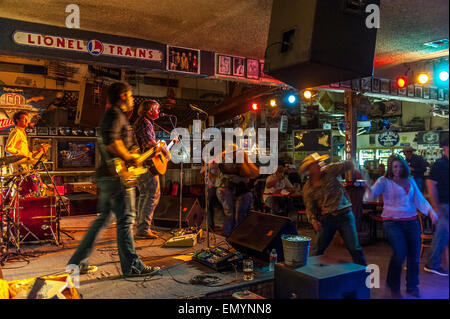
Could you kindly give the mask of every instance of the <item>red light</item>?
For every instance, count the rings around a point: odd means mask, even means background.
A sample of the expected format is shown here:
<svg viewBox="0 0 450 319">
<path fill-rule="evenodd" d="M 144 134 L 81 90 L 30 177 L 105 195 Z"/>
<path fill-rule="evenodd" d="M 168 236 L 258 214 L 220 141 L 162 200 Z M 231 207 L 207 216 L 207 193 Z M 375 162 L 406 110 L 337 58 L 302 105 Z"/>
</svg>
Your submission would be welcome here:
<svg viewBox="0 0 450 319">
<path fill-rule="evenodd" d="M 402 88 L 406 87 L 407 81 L 407 79 L 403 77 L 398 77 L 400 78 L 397 78 L 396 84 L 398 88 Z"/>
<path fill-rule="evenodd" d="M 252 108 L 255 112 L 256 111 L 259 109 L 259 105 L 256 103 L 252 103 Z"/>
</svg>

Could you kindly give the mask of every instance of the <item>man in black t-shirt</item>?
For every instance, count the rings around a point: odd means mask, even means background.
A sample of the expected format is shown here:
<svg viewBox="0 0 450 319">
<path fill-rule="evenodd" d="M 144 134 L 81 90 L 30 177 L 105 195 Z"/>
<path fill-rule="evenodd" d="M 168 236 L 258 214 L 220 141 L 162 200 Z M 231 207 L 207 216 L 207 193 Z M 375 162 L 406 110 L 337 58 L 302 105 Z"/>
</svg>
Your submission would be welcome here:
<svg viewBox="0 0 450 319">
<path fill-rule="evenodd" d="M 410 146 L 404 146 L 403 150 L 406 160 L 410 168 L 411 173 L 419 189 L 423 192 L 424 182 L 424 175 L 426 171 L 429 164 L 423 157 L 413 153 L 416 150 Z"/>
<path fill-rule="evenodd" d="M 442 253 L 449 242 L 449 153 L 448 138 L 441 143 L 443 150 L 443 157 L 435 162 L 431 168 L 429 179 L 427 181 L 427 186 L 430 197 L 430 202 L 433 208 L 437 213 L 439 217 L 438 221 L 435 227 L 435 232 L 433 238 L 431 250 L 426 264 L 424 268 L 425 271 L 443 276 L 448 276 L 448 271 L 441 268 L 441 257 Z"/>
<path fill-rule="evenodd" d="M 125 187 L 121 182 L 118 176 L 112 172 L 107 162 L 110 158 L 118 157 L 128 163 L 136 165 L 136 160 L 139 156 L 130 152 L 133 143 L 133 131 L 125 114 L 133 109 L 134 101 L 131 88 L 127 83 L 118 82 L 111 85 L 108 91 L 108 97 L 111 107 L 105 113 L 101 121 L 100 128 L 101 141 L 99 142 L 101 153 L 100 164 L 96 171 L 97 184 L 99 195 L 98 206 L 100 214 L 91 226 L 77 249 L 69 261 L 67 265 L 79 266 L 80 273 L 91 273 L 97 270 L 96 266 L 89 266 L 88 259 L 92 251 L 95 239 L 109 218 L 111 211 L 115 214 L 117 226 L 117 243 L 122 272 L 124 276 L 151 275 L 159 271 L 159 267 L 149 267 L 142 262 L 136 253 L 132 233 L 132 228 L 135 217 L 135 189 Z"/>
</svg>

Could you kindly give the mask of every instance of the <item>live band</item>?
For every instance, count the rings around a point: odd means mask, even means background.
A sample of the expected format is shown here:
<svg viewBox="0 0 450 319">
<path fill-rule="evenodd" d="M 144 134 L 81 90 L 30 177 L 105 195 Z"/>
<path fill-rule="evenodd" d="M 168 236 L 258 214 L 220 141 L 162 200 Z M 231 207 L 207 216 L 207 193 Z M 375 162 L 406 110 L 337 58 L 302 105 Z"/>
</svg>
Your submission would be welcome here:
<svg viewBox="0 0 450 319">
<path fill-rule="evenodd" d="M 98 140 L 100 155 L 100 161 L 95 175 L 98 191 L 98 217 L 91 226 L 75 252 L 67 264 L 80 266 L 80 273 L 90 273 L 96 271 L 97 267 L 89 264 L 89 258 L 98 234 L 106 223 L 111 213 L 115 214 L 117 226 L 117 242 L 122 272 L 124 276 L 149 275 L 159 272 L 159 267 L 147 267 L 139 258 L 135 251 L 134 240 L 143 239 L 154 239 L 159 236 L 150 228 L 153 216 L 160 199 L 160 188 L 159 175 L 165 174 L 170 157 L 170 147 L 175 141 L 169 145 L 155 138 L 154 122 L 160 116 L 160 104 L 154 100 L 146 100 L 139 105 L 137 120 L 131 125 L 127 116 L 134 109 L 134 100 L 130 86 L 124 82 L 112 83 L 108 91 L 109 107 L 104 114 L 100 123 L 100 132 Z M 14 116 L 15 127 L 10 133 L 5 148 L 7 155 L 0 164 L 9 165 L 9 172 L 2 177 L 2 184 L 7 190 L 6 179 L 10 185 L 14 177 L 17 191 L 16 199 L 39 195 L 53 195 L 50 187 L 42 183 L 40 176 L 42 162 L 49 145 L 41 145 L 38 151 L 30 152 L 25 130 L 29 123 L 28 113 L 19 110 Z M 252 196 L 248 186 L 249 179 L 256 178 L 259 174 L 256 166 L 250 161 L 245 153 L 245 162 L 241 164 L 220 164 L 215 183 L 218 201 L 222 204 L 224 211 L 224 222 L 223 235 L 227 236 L 236 224 L 246 216 L 252 202 Z M 2 196 L 2 205 L 13 207 L 11 196 L 7 199 Z M 223 156 L 228 152 L 235 154 L 237 150 L 235 145 L 227 146 Z M 136 221 L 136 232 L 133 239 L 132 227 Z M 136 187 L 140 193 L 136 202 Z"/>
</svg>

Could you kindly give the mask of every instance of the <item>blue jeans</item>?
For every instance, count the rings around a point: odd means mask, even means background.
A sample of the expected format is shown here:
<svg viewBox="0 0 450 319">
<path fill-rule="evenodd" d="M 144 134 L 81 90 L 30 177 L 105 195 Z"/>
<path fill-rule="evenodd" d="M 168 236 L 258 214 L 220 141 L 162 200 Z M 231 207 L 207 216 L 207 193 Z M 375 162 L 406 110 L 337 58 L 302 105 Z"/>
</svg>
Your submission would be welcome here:
<svg viewBox="0 0 450 319">
<path fill-rule="evenodd" d="M 137 212 L 137 227 L 136 234 L 145 234 L 150 228 L 156 206 L 158 205 L 160 198 L 160 187 L 159 176 L 154 176 L 149 172 L 148 172 L 139 176 L 137 181 L 137 185 L 139 192 L 139 196 Z"/>
<path fill-rule="evenodd" d="M 387 277 L 387 285 L 394 291 L 399 291 L 400 289 L 402 268 L 405 258 L 407 259 L 406 288 L 410 290 L 417 288 L 419 281 L 420 238 L 420 226 L 418 220 L 406 221 L 396 221 L 386 220 L 383 224 L 384 228 L 393 251 L 393 255 L 391 257 Z"/>
<path fill-rule="evenodd" d="M 317 242 L 312 252 L 312 256 L 322 255 L 332 241 L 336 231 L 338 230 L 344 241 L 346 247 L 352 257 L 354 263 L 366 266 L 366 261 L 360 245 L 358 239 L 356 228 L 355 219 L 352 211 L 351 211 L 337 215 L 325 214 L 320 222 L 321 222 L 321 227 L 319 230 L 317 237 Z"/>
<path fill-rule="evenodd" d="M 437 269 L 441 267 L 441 255 L 445 248 L 449 243 L 449 203 L 445 204 L 440 204 L 436 213 L 437 213 L 439 218 L 437 224 L 436 224 L 430 253 L 429 254 L 427 265 L 433 269 Z"/>
<path fill-rule="evenodd" d="M 253 200 L 253 196 L 251 192 L 248 192 L 239 196 L 235 197 L 230 189 L 225 187 L 219 187 L 216 192 L 218 200 L 221 203 L 224 210 L 224 224 L 222 234 L 223 236 L 228 237 L 235 226 L 241 222 L 248 214 L 251 205 Z"/>
<path fill-rule="evenodd" d="M 132 266 L 141 271 L 145 266 L 136 253 L 132 233 L 132 227 L 134 222 L 135 212 L 135 188 L 124 188 L 118 179 L 106 177 L 97 179 L 97 184 L 99 191 L 99 199 L 98 208 L 100 214 L 90 227 L 82 241 L 68 263 L 69 264 L 79 265 L 81 269 L 86 268 L 89 264 L 88 259 L 91 253 L 96 239 L 99 233 L 105 227 L 105 221 L 107 221 L 112 210 L 116 217 L 117 233 L 117 243 L 122 272 L 124 274 L 129 274 L 132 270 Z"/>
<path fill-rule="evenodd" d="M 207 215 L 208 225 L 214 230 L 215 225 L 214 218 L 214 209 L 217 205 L 221 210 L 222 208 L 217 197 L 217 188 L 215 187 L 208 187 L 207 192 L 207 203 L 208 207 Z"/>
</svg>

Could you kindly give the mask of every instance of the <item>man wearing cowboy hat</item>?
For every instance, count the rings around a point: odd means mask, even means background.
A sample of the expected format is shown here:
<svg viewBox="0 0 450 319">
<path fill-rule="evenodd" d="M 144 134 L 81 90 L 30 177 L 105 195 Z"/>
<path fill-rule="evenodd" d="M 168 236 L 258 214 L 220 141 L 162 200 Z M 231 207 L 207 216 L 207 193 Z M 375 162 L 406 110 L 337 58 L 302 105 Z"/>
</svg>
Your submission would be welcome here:
<svg viewBox="0 0 450 319">
<path fill-rule="evenodd" d="M 423 188 L 424 174 L 426 171 L 429 164 L 423 157 L 412 153 L 417 150 L 409 146 L 403 146 L 403 152 L 405 156 L 407 162 L 410 168 L 411 173 L 416 183 L 421 191 L 423 192 Z"/>
<path fill-rule="evenodd" d="M 313 226 L 317 234 L 317 242 L 313 251 L 313 256 L 322 255 L 331 242 L 338 229 L 350 254 L 354 262 L 366 266 L 366 261 L 359 243 L 356 228 L 355 220 L 352 210 L 352 204 L 346 192 L 337 177 L 343 174 L 348 170 L 353 170 L 354 166 L 351 161 L 347 161 L 340 163 L 333 163 L 323 167 L 323 162 L 330 156 L 314 153 L 307 156 L 300 165 L 299 172 L 308 176 L 308 179 L 303 187 L 303 198 L 306 209 L 308 220 Z"/>
</svg>

